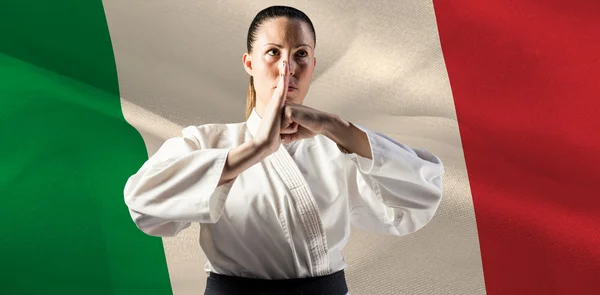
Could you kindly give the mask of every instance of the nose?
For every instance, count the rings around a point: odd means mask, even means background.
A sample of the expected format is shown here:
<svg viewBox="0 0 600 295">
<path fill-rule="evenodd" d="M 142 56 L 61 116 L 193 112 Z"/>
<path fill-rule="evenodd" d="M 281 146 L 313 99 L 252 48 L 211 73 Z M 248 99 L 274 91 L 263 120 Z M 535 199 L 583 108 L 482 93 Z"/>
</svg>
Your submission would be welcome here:
<svg viewBox="0 0 600 295">
<path fill-rule="evenodd" d="M 293 58 L 291 58 L 288 52 L 285 56 L 285 60 L 288 65 L 289 63 L 289 75 L 292 76 L 294 75 L 296 67 L 297 66 L 296 63 Z"/>
<path fill-rule="evenodd" d="M 293 76 L 296 68 L 296 65 L 294 61 L 286 60 L 286 62 L 289 66 L 289 75 L 292 76 Z"/>
<path fill-rule="evenodd" d="M 290 76 L 294 76 L 295 67 L 295 63 L 294 62 L 290 62 L 289 69 L 289 74 Z"/>
</svg>

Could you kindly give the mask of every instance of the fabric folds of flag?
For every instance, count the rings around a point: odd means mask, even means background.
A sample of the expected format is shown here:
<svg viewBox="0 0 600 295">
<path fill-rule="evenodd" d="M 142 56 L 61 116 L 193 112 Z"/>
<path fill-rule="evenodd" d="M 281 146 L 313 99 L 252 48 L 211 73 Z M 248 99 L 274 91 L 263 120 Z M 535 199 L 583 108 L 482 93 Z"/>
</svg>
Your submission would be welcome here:
<svg viewBox="0 0 600 295">
<path fill-rule="evenodd" d="M 450 0 L 419 1 L 282 1 L 308 13 L 317 29 L 317 67 L 306 104 L 338 114 L 409 145 L 431 150 L 445 162 L 444 199 L 433 221 L 418 232 L 400 239 L 355 231 L 345 251 L 349 266 L 347 271 L 350 294 L 598 294 L 600 271 L 600 159 L 600 56 L 600 2 L 583 0 L 563 1 Z M 161 239 L 142 234 L 131 220 L 122 197 L 125 182 L 168 136 L 177 136 L 184 125 L 238 121 L 244 118 L 247 75 L 240 66 L 247 30 L 253 16 L 274 1 L 241 1 L 217 4 L 191 0 L 171 1 L 113 0 L 97 1 L 0 1 L 0 237 L 0 294 L 202 294 L 206 276 L 195 227 L 175 238 Z"/>
<path fill-rule="evenodd" d="M 122 198 L 122 188 L 127 178 L 147 157 L 146 147 L 138 132 L 125 121 L 122 113 L 114 58 L 102 4 L 98 1 L 62 1 L 3 1 L 0 5 L 0 116 L 1 144 L 0 194 L 1 252 L 0 294 L 12 295 L 31 294 L 169 294 L 171 289 L 161 241 L 141 234 L 131 222 Z"/>
</svg>

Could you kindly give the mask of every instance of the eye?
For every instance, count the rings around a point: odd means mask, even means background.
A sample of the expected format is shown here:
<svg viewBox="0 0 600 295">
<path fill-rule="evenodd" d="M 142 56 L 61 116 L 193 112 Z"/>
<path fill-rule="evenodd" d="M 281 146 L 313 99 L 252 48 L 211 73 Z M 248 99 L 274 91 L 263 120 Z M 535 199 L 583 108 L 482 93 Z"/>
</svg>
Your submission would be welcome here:
<svg viewBox="0 0 600 295">
<path fill-rule="evenodd" d="M 304 50 L 301 50 L 297 52 L 297 56 L 300 57 L 304 57 L 308 56 L 308 52 Z"/>
<path fill-rule="evenodd" d="M 278 54 L 279 54 L 279 53 L 278 49 L 274 48 L 272 49 L 271 49 L 268 51 L 267 52 L 268 55 L 270 55 L 274 56 Z"/>
</svg>

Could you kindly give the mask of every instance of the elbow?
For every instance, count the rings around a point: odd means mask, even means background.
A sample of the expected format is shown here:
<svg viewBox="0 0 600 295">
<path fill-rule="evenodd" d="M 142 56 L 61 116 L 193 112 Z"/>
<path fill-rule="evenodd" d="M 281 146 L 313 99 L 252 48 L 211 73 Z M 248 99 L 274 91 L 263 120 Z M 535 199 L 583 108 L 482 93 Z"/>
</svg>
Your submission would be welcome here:
<svg viewBox="0 0 600 295">
<path fill-rule="evenodd" d="M 431 222 L 437 213 L 443 194 L 441 189 L 437 190 L 429 190 L 425 193 L 421 195 L 422 201 L 418 207 L 408 208 L 398 208 L 394 209 L 392 225 L 395 230 L 391 233 L 395 236 L 405 236 L 416 232 L 423 229 L 425 227 Z"/>
<path fill-rule="evenodd" d="M 422 184 L 421 197 L 422 203 L 417 213 L 421 226 L 422 227 L 431 221 L 437 212 L 443 198 L 443 179 L 445 172 L 443 164 L 441 162 L 435 166 L 438 169 L 432 169 L 432 173 L 426 179 Z"/>
<path fill-rule="evenodd" d="M 125 203 L 128 209 L 131 218 L 135 225 L 139 230 L 147 235 L 155 237 L 174 237 L 181 231 L 189 226 L 191 224 L 184 222 L 177 222 L 161 218 L 148 212 L 148 208 L 144 206 L 144 202 L 140 202 L 139 196 L 135 194 L 135 190 L 130 190 L 126 189 L 124 197 Z"/>
<path fill-rule="evenodd" d="M 143 222 L 138 221 L 140 220 L 134 220 L 134 222 L 136 226 L 140 231 L 149 236 L 156 237 L 172 237 L 176 236 L 176 232 L 166 232 L 163 230 L 158 226 L 148 226 Z"/>
<path fill-rule="evenodd" d="M 431 189 L 429 193 L 430 197 L 429 197 L 431 201 L 428 203 L 427 210 L 431 216 L 429 218 L 428 222 L 430 221 L 438 210 L 443 198 L 444 193 L 443 186 L 443 172 L 438 177 L 434 178 L 431 183 Z"/>
<path fill-rule="evenodd" d="M 413 211 L 403 211 L 396 212 L 396 218 L 392 222 L 391 226 L 395 229 L 391 231 L 391 235 L 395 236 L 400 237 L 406 236 L 417 232 L 421 230 L 428 225 L 435 215 L 435 211 L 429 210 L 420 210 L 419 212 Z"/>
<path fill-rule="evenodd" d="M 190 223 L 184 222 L 177 222 L 164 220 L 159 218 L 147 215 L 142 214 L 134 210 L 130 209 L 130 214 L 134 223 L 139 230 L 147 235 L 155 237 L 174 237 L 180 232 L 190 226 Z"/>
<path fill-rule="evenodd" d="M 437 177 L 439 178 L 434 179 L 434 183 L 426 193 L 424 193 L 424 200 L 426 200 L 420 210 L 414 211 L 411 218 L 415 224 L 415 231 L 422 229 L 424 227 L 431 222 L 437 213 L 440 205 L 443 198 L 443 191 L 441 182 L 442 180 L 442 176 Z"/>
<path fill-rule="evenodd" d="M 431 203 L 424 209 L 417 212 L 413 212 L 411 215 L 411 220 L 414 224 L 414 228 L 413 232 L 419 231 L 428 225 L 434 218 L 438 211 L 439 205 L 441 202 L 441 194 L 436 194 L 431 198 L 436 200 Z"/>
</svg>

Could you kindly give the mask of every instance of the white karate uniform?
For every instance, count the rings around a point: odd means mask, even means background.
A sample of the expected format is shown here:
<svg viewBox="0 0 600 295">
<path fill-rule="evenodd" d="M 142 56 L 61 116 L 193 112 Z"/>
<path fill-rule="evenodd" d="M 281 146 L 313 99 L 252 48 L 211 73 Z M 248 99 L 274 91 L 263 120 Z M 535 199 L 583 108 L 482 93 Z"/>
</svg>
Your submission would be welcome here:
<svg viewBox="0 0 600 295">
<path fill-rule="evenodd" d="M 200 244 L 207 257 L 206 271 L 235 276 L 268 279 L 284 279 L 327 275 L 346 268 L 342 251 L 349 238 L 350 225 L 377 233 L 401 236 L 414 232 L 428 223 L 435 214 L 442 196 L 442 179 L 444 169 L 440 159 L 428 151 L 410 148 L 387 137 L 355 124 L 368 135 L 373 160 L 343 152 L 336 143 L 322 135 L 288 144 L 282 144 L 278 150 L 225 184 L 217 187 L 229 150 L 252 138 L 260 124 L 261 117 L 254 111 L 246 122 L 231 124 L 209 124 L 184 128 L 181 136 L 168 139 L 154 155 L 127 181 L 124 191 L 125 200 L 134 221 L 141 231 L 153 236 L 169 237 L 175 235 L 193 223 L 201 223 Z"/>
</svg>

